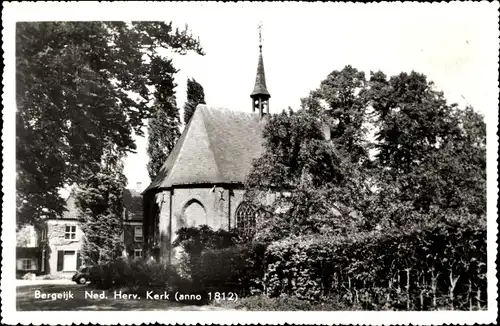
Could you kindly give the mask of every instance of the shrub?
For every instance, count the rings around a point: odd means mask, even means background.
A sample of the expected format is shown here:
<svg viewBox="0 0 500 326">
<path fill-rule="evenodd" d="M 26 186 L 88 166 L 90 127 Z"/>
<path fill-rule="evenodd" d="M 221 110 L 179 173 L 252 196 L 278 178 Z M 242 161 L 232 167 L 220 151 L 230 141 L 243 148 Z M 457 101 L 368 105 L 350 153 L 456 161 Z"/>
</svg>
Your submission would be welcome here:
<svg viewBox="0 0 500 326">
<path fill-rule="evenodd" d="M 333 301 L 327 303 L 323 302 L 314 303 L 306 300 L 302 300 L 292 296 L 285 295 L 281 295 L 278 297 L 271 298 L 265 295 L 258 295 L 244 298 L 242 298 L 236 301 L 216 301 L 212 304 L 231 309 L 258 311 L 325 311 L 346 310 L 350 310 L 354 307 L 346 307 L 341 302 Z"/>
<path fill-rule="evenodd" d="M 136 288 L 160 288 L 174 291 L 185 284 L 174 269 L 170 266 L 150 260 L 138 259 L 119 259 L 114 262 L 98 266 L 94 266 L 90 271 L 90 279 L 101 288 L 121 287 Z"/>
<path fill-rule="evenodd" d="M 182 273 L 188 275 L 192 283 L 192 289 L 202 291 L 203 287 L 202 280 L 203 276 L 201 264 L 201 257 L 204 251 L 211 250 L 217 250 L 231 247 L 240 242 L 239 236 L 233 232 L 220 229 L 216 231 L 212 230 L 208 225 L 202 225 L 198 227 L 186 227 L 180 228 L 177 232 L 177 237 L 172 246 L 182 248 L 182 253 L 179 265 Z"/>
<path fill-rule="evenodd" d="M 481 221 L 473 219 L 457 219 L 434 225 L 408 230 L 394 230 L 390 233 L 378 231 L 353 234 L 349 236 L 325 236 L 288 238 L 271 244 L 265 254 L 265 273 L 263 279 L 267 294 L 273 298 L 285 294 L 295 296 L 300 299 L 314 301 L 323 300 L 334 295 L 350 305 L 360 305 L 365 309 L 436 309 L 440 306 L 452 309 L 468 309 L 484 305 L 486 301 L 486 229 Z"/>
<path fill-rule="evenodd" d="M 250 295 L 263 292 L 263 285 L 261 281 L 264 273 L 263 259 L 266 245 L 258 243 L 248 243 L 228 248 L 216 250 L 208 250 L 204 252 L 201 258 L 200 275 L 202 275 L 202 287 L 213 291 L 234 292 L 241 296 Z"/>
</svg>

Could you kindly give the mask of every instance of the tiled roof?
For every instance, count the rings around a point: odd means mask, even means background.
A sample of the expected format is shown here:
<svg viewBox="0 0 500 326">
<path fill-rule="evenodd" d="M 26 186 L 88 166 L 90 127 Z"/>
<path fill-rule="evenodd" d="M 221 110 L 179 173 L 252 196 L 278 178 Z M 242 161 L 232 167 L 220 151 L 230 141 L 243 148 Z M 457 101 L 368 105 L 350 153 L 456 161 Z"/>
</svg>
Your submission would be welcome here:
<svg viewBox="0 0 500 326">
<path fill-rule="evenodd" d="M 167 188 L 178 185 L 217 183 L 243 183 L 250 170 L 252 160 L 260 155 L 263 149 L 262 144 L 262 132 L 264 120 L 260 120 L 258 114 L 233 111 L 228 109 L 211 107 L 204 105 L 199 105 L 190 121 L 184 130 L 176 145 L 167 159 L 156 178 L 145 191 L 161 188 Z"/>
<path fill-rule="evenodd" d="M 268 92 L 266 84 L 264 66 L 262 52 L 260 52 L 259 57 L 255 84 L 253 92 L 251 93 L 251 97 L 255 95 L 268 95 L 270 98 L 270 93 Z"/>
</svg>

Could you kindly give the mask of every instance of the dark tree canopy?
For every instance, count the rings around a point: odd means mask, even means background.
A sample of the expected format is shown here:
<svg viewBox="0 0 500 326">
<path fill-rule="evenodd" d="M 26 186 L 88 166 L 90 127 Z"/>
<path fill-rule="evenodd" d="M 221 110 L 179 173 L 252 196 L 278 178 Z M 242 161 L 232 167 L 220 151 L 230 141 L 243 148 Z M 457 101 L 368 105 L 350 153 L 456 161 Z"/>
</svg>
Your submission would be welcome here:
<svg viewBox="0 0 500 326">
<path fill-rule="evenodd" d="M 180 119 L 179 110 L 176 103 L 175 90 L 174 75 L 178 71 L 174 68 L 171 60 L 167 60 L 157 59 L 152 62 L 152 66 L 158 79 L 154 93 L 154 105 L 152 109 L 152 116 L 148 121 L 148 145 L 147 150 L 149 158 L 147 166 L 148 174 L 153 181 L 171 151 L 173 149 L 180 134 Z"/>
<path fill-rule="evenodd" d="M 205 104 L 205 96 L 203 87 L 193 78 L 189 78 L 187 82 L 187 101 L 184 107 L 184 123 L 187 125 L 195 111 L 196 107 L 200 104 Z"/>
<path fill-rule="evenodd" d="M 352 232 L 380 227 L 408 227 L 454 219 L 483 218 L 486 212 L 486 128 L 483 118 L 470 107 L 463 109 L 454 104 L 448 104 L 445 98 L 425 76 L 416 72 L 404 73 L 388 78 L 381 72 L 372 73 L 368 81 L 363 73 L 347 65 L 343 70 L 330 73 L 320 86 L 302 101 L 302 109 L 270 116 L 264 130 L 264 152 L 254 163 L 246 183 L 247 199 L 268 212 L 260 218 L 262 226 L 256 235 L 262 239 L 273 240 L 290 235 L 325 233 Z M 263 199 L 270 191 L 278 193 L 277 199 L 270 203 Z"/>
<path fill-rule="evenodd" d="M 302 99 L 302 107 L 310 111 L 317 112 L 323 114 L 322 120 L 330 127 L 331 138 L 336 142 L 337 146 L 342 146 L 352 157 L 352 161 L 359 162 L 367 159 L 366 136 L 367 131 L 365 125 L 368 119 L 367 110 L 367 100 L 363 95 L 366 88 L 366 81 L 364 73 L 348 65 L 342 71 L 334 71 L 328 75 L 326 79 L 322 81 L 319 88 L 311 92 L 309 97 Z"/>
<path fill-rule="evenodd" d="M 79 184 L 86 171 L 98 168 L 105 144 L 110 143 L 125 151 L 136 150 L 132 136 L 133 132 L 141 135 L 145 120 L 151 117 L 153 111 L 148 104 L 153 98 L 150 89 L 162 83 L 165 77 L 157 62 L 169 62 L 157 50 L 164 47 L 181 54 L 191 51 L 203 54 L 200 44 L 186 30 L 180 31 L 173 28 L 171 23 L 155 22 L 27 22 L 16 24 L 16 93 L 17 111 L 16 115 L 17 199 L 17 224 L 60 215 L 64 209 L 64 202 L 57 192 L 66 184 Z"/>
<path fill-rule="evenodd" d="M 122 160 L 123 154 L 113 150 L 111 145 L 104 151 L 103 160 L 97 173 L 87 173 L 85 182 L 79 186 L 75 194 L 76 200 L 76 206 L 79 212 L 79 220 L 82 230 L 85 235 L 81 252 L 82 258 L 86 265 L 94 265 L 112 262 L 115 259 L 121 255 L 122 247 L 121 235 L 123 230 L 122 225 L 122 221 L 124 209 L 123 192 L 127 183 L 127 180 L 123 173 L 123 165 Z"/>
<path fill-rule="evenodd" d="M 180 121 L 179 110 L 176 105 L 175 96 L 173 96 L 162 98 L 161 95 L 156 102 L 154 108 L 154 116 L 149 120 L 148 129 L 148 145 L 147 150 L 149 158 L 147 169 L 150 177 L 153 181 L 168 157 L 180 135 Z"/>
<path fill-rule="evenodd" d="M 424 75 L 413 72 L 409 74 L 403 73 L 388 79 L 382 72 L 372 73 L 367 97 L 373 107 L 376 119 L 375 125 L 377 130 L 373 144 L 375 151 L 374 163 L 378 168 L 377 175 L 380 189 L 377 198 L 380 207 L 391 206 L 390 210 L 384 211 L 384 216 L 373 216 L 375 220 L 387 218 L 393 223 L 402 224 L 423 219 L 441 219 L 452 214 L 471 214 L 482 216 L 486 211 L 486 126 L 482 116 L 469 107 L 462 109 L 455 105 L 448 104 L 442 92 L 436 91 L 433 83 L 428 81 Z"/>
</svg>

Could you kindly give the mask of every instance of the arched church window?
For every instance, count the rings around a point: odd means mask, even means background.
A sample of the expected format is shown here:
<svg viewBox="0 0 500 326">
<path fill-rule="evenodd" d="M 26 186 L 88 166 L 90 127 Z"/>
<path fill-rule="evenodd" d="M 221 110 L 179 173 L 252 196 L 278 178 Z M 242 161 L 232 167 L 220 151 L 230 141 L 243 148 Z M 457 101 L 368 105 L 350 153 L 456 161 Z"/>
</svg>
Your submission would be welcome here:
<svg viewBox="0 0 500 326">
<path fill-rule="evenodd" d="M 246 235 L 252 235 L 255 233 L 256 223 L 256 216 L 257 214 L 255 209 L 247 202 L 242 202 L 239 206 L 236 212 L 236 229 L 240 232 Z"/>
<path fill-rule="evenodd" d="M 190 199 L 185 205 L 183 210 L 182 217 L 181 215 L 183 221 L 178 224 L 186 224 L 182 226 L 194 227 L 205 224 L 208 224 L 207 215 L 204 207 L 201 202 L 195 199 Z"/>
</svg>

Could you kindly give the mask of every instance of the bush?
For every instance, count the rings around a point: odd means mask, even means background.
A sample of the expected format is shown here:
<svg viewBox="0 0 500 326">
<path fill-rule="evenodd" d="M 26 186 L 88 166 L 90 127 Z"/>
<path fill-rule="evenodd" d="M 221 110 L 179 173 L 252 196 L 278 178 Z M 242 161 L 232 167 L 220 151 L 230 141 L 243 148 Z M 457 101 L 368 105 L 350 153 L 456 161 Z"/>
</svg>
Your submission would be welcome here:
<svg viewBox="0 0 500 326">
<path fill-rule="evenodd" d="M 271 297 L 277 297 L 283 294 L 295 296 L 300 299 L 312 301 L 324 300 L 335 295 L 348 304 L 361 306 L 365 309 L 413 309 L 426 310 L 440 307 L 464 309 L 486 305 L 486 229 L 480 221 L 472 219 L 462 221 L 453 220 L 423 228 L 415 228 L 411 230 L 394 230 L 391 235 L 387 232 L 374 232 L 353 234 L 348 237 L 343 236 L 301 237 L 285 239 L 271 244 L 265 254 L 265 273 L 263 279 L 267 294 Z"/>
<path fill-rule="evenodd" d="M 316 303 L 305 300 L 302 300 L 292 296 L 284 295 L 277 297 L 271 298 L 265 295 L 257 295 L 249 297 L 243 298 L 236 301 L 215 301 L 213 305 L 232 309 L 258 311 L 325 311 L 352 310 L 352 307 L 347 307 L 337 302 L 327 302 L 329 303 L 322 302 Z"/>
<path fill-rule="evenodd" d="M 175 291 L 185 284 L 172 267 L 152 260 L 136 259 L 119 259 L 111 263 L 93 267 L 90 271 L 90 277 L 93 283 L 96 283 L 98 287 L 102 288 L 123 287 L 127 287 L 131 289 L 150 288 L 160 288 L 169 291 Z"/>
<path fill-rule="evenodd" d="M 204 288 L 203 283 L 202 260 L 202 254 L 208 250 L 221 250 L 232 247 L 240 242 L 240 238 L 237 233 L 220 229 L 216 231 L 212 230 L 208 225 L 202 225 L 198 227 L 186 227 L 180 228 L 177 232 L 177 237 L 173 244 L 174 247 L 182 247 L 182 253 L 179 265 L 180 271 L 184 274 L 188 276 L 191 281 L 193 291 L 202 292 Z"/>
<path fill-rule="evenodd" d="M 241 296 L 257 294 L 264 292 L 262 281 L 264 273 L 263 259 L 266 245 L 258 243 L 250 243 L 224 249 L 214 250 L 207 250 L 202 254 L 200 268 L 200 275 L 202 275 L 202 284 L 203 288 L 213 291 L 230 292 L 234 292 Z"/>
</svg>

